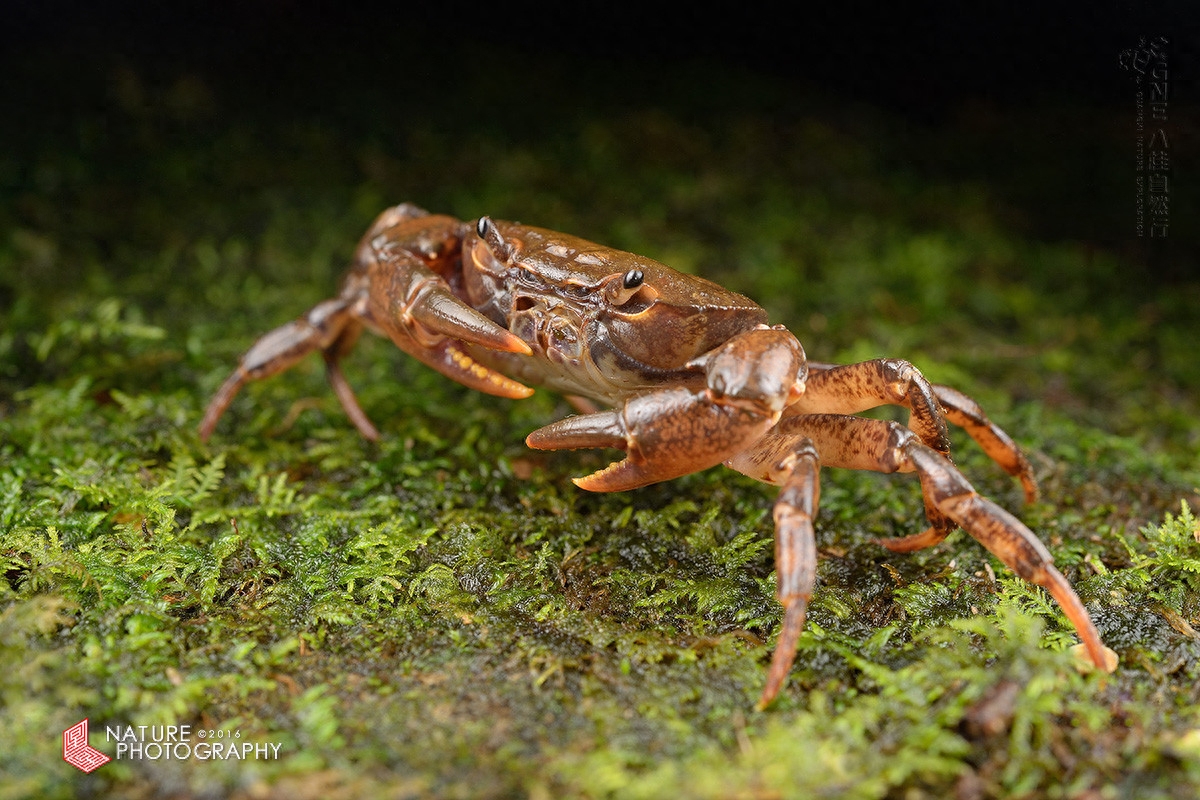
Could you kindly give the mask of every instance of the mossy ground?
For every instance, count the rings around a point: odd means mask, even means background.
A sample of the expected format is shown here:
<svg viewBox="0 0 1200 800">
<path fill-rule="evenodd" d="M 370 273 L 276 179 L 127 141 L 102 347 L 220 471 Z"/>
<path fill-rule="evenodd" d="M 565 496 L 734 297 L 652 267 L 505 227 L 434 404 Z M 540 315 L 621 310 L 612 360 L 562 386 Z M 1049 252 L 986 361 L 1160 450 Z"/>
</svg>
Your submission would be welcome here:
<svg viewBox="0 0 1200 800">
<path fill-rule="evenodd" d="M 529 119 L 372 116 L 367 92 L 344 124 L 267 106 L 249 112 L 194 75 L 155 76 L 128 67 L 111 72 L 105 109 L 78 112 L 45 137 L 17 136 L 0 163 L 7 188 L 0 204 L 0 618 L 0 796 L 547 797 L 1194 797 L 1200 785 L 1200 524 L 1180 503 L 1200 508 L 1199 284 L 1166 252 L 1084 243 L 1062 232 L 1095 211 L 1056 178 L 1077 162 L 1047 160 L 1015 134 L 1030 118 L 952 123 L 914 133 L 894 118 L 794 97 L 764 81 L 733 103 L 687 96 L 693 77 L 662 75 L 674 104 L 596 104 L 529 125 Z M 1014 510 L 1043 538 L 1122 661 L 1114 676 L 1079 675 L 1067 650 L 1075 639 L 1059 610 L 962 535 L 913 556 L 891 555 L 872 542 L 921 526 L 919 488 L 908 478 L 825 472 L 821 499 L 819 588 L 791 679 L 773 710 L 754 712 L 775 630 L 769 488 L 719 469 L 622 495 L 586 495 L 568 481 L 606 463 L 606 454 L 528 452 L 522 437 L 569 408 L 551 394 L 511 403 L 468 392 L 376 340 L 362 341 L 346 370 L 384 438 L 375 446 L 360 439 L 325 386 L 318 359 L 242 392 L 207 446 L 194 432 L 207 399 L 256 336 L 331 294 L 359 233 L 384 205 L 405 200 L 466 218 L 485 213 L 568 231 L 703 274 L 762 301 L 822 361 L 899 355 L 975 396 L 1032 456 L 1043 500 L 1021 509 L 1017 487 L 960 435 L 958 461 L 980 490 Z M 102 750 L 104 725 L 182 724 L 282 746 L 279 761 L 115 761 L 86 776 L 61 761 L 61 730 L 87 716 Z M 1118 164 L 1132 144 L 1081 109 L 1068 131 L 1127 200 Z M 1021 206 L 967 173 L 993 171 L 1046 182 L 1046 204 Z M 933 162 L 959 164 L 961 175 L 934 172 Z"/>
</svg>

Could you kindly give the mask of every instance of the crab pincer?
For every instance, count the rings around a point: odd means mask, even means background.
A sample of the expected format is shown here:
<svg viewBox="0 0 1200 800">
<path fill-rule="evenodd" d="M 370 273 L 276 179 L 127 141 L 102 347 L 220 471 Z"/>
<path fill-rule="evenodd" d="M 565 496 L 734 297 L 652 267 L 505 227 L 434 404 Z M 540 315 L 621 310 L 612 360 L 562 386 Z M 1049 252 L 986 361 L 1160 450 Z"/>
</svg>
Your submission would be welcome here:
<svg viewBox="0 0 1200 800">
<path fill-rule="evenodd" d="M 536 430 L 525 439 L 528 446 L 535 449 L 566 449 L 608 447 L 626 451 L 624 460 L 573 482 L 585 490 L 602 492 L 623 491 L 667 480 L 717 465 L 750 446 L 776 424 L 790 394 L 802 391 L 804 370 L 803 351 L 798 341 L 788 332 L 763 326 L 736 337 L 709 354 L 692 360 L 691 366 L 706 378 L 704 384 L 693 389 L 679 388 L 652 390 L 628 398 L 619 409 L 568 418 Z M 758 357 L 764 363 L 748 364 L 747 356 Z"/>
</svg>

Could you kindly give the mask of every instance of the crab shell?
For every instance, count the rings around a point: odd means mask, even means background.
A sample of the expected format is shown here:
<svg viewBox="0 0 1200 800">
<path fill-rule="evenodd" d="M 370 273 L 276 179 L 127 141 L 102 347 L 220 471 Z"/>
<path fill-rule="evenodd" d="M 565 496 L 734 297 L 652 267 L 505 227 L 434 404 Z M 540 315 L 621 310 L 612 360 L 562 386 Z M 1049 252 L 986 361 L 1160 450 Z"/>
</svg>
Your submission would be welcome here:
<svg viewBox="0 0 1200 800">
<path fill-rule="evenodd" d="M 748 298 L 702 278 L 682 273 L 651 259 L 606 248 L 583 239 L 517 223 L 485 222 L 466 235 L 463 246 L 463 291 L 469 304 L 528 344 L 533 354 L 526 356 L 473 347 L 473 356 L 518 380 L 613 404 L 630 394 L 667 385 L 697 386 L 705 382 L 702 357 L 741 334 L 765 327 L 767 312 Z"/>
</svg>

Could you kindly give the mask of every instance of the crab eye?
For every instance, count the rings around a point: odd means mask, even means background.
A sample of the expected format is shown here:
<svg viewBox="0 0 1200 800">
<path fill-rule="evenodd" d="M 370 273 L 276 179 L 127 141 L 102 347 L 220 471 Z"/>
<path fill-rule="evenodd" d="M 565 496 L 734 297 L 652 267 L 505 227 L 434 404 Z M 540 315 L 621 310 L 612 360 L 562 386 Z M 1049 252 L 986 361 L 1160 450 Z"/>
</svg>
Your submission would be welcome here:
<svg viewBox="0 0 1200 800">
<path fill-rule="evenodd" d="M 625 273 L 612 275 L 607 281 L 604 293 L 609 303 L 614 306 L 625 307 L 632 301 L 635 296 L 642 296 L 642 291 L 645 286 L 645 276 L 642 270 L 634 268 L 629 270 Z M 650 294 L 642 298 L 649 303 L 654 295 L 653 291 L 646 287 Z"/>
<path fill-rule="evenodd" d="M 513 251 L 511 246 L 504 238 L 499 228 L 489 216 L 481 216 L 478 220 L 475 227 L 479 239 L 495 258 L 501 261 L 507 261 L 512 257 Z"/>
</svg>

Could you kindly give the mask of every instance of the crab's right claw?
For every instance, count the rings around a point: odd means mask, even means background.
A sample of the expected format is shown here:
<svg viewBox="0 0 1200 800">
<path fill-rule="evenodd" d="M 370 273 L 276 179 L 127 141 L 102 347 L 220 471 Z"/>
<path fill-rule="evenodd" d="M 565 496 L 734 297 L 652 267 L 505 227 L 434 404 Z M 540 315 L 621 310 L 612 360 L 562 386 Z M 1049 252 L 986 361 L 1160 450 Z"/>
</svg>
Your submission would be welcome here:
<svg viewBox="0 0 1200 800">
<path fill-rule="evenodd" d="M 474 309 L 454 294 L 442 273 L 447 272 L 449 256 L 458 252 L 457 237 L 459 222 L 448 217 L 426 217 L 420 220 L 425 232 L 423 244 L 436 252 L 422 257 L 385 235 L 380 235 L 360 246 L 360 258 L 365 259 L 368 305 L 371 317 L 390 333 L 399 326 L 420 345 L 432 347 L 446 337 L 481 346 L 489 349 L 528 355 L 532 352 L 526 343 L 508 330 Z"/>
</svg>

